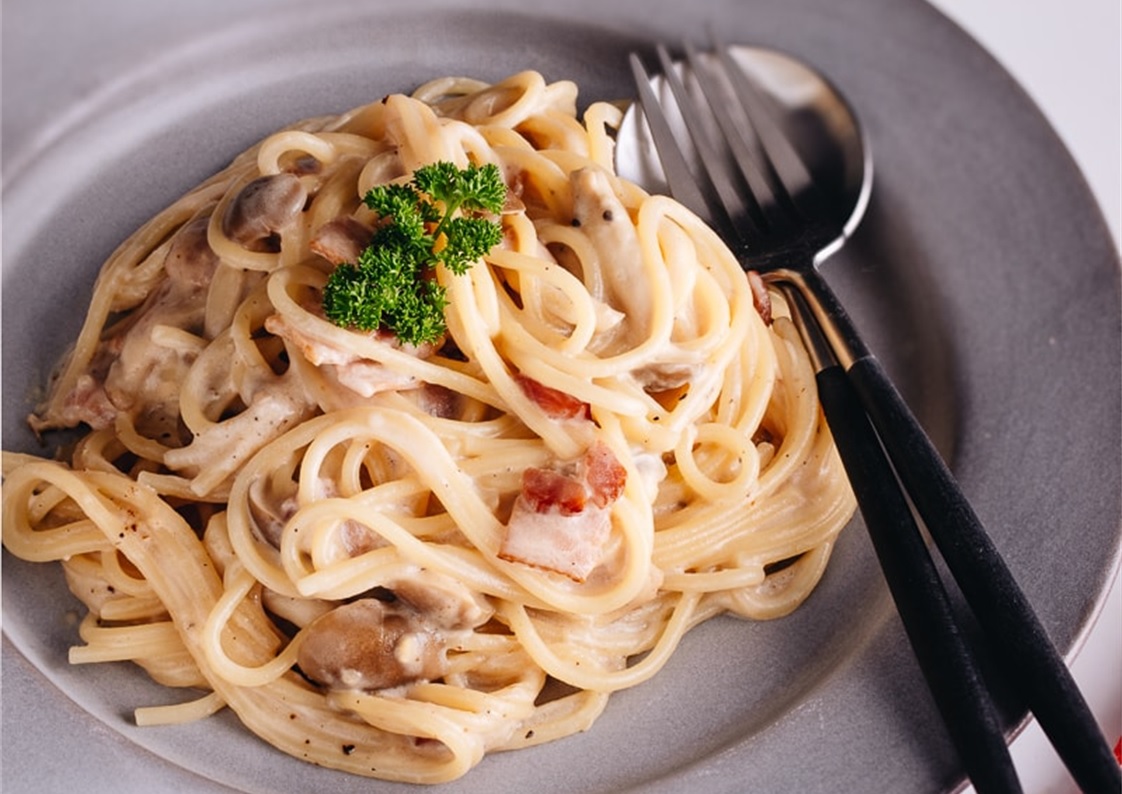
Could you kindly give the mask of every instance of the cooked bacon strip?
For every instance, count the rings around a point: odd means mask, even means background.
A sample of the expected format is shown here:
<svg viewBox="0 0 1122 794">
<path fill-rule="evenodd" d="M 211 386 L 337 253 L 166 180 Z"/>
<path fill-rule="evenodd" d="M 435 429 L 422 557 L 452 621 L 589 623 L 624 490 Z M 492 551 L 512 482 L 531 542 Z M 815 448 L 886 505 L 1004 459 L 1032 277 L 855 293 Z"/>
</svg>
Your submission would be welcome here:
<svg viewBox="0 0 1122 794">
<path fill-rule="evenodd" d="M 516 503 L 499 555 L 502 559 L 561 574 L 579 583 L 584 581 L 599 562 L 602 548 L 610 533 L 610 515 L 608 510 L 591 506 L 576 514 L 564 515 L 560 511 L 536 512 L 520 499 Z"/>
<path fill-rule="evenodd" d="M 545 513 L 554 509 L 565 517 L 581 513 L 586 508 L 588 501 L 588 493 L 584 483 L 571 476 L 553 470 L 540 468 L 530 468 L 523 473 L 521 497 L 529 509 L 538 513 Z"/>
<path fill-rule="evenodd" d="M 373 235 L 373 229 L 351 216 L 342 216 L 326 223 L 317 230 L 309 242 L 309 249 L 332 264 L 356 263 L 364 249 L 369 245 Z"/>
<path fill-rule="evenodd" d="M 571 395 L 543 384 L 527 376 L 520 374 L 515 374 L 515 379 L 526 396 L 534 402 L 551 418 L 559 420 L 578 419 L 590 419 L 590 406 Z"/>
<path fill-rule="evenodd" d="M 118 413 L 125 412 L 132 415 L 135 425 L 146 435 L 170 439 L 176 436 L 180 385 L 195 358 L 195 351 L 177 350 L 152 343 L 152 331 L 159 326 L 178 328 L 197 335 L 202 334 L 208 287 L 220 260 L 207 243 L 206 232 L 210 215 L 203 215 L 183 225 L 172 238 L 164 262 L 166 277 L 155 286 L 142 304 L 108 330 L 87 368 L 64 399 L 60 413 L 45 418 L 29 417 L 30 425 L 37 431 L 58 427 L 72 427 L 84 421 L 96 430 L 112 426 Z"/>
<path fill-rule="evenodd" d="M 417 388 L 421 383 L 411 375 L 396 372 L 379 362 L 363 358 L 343 347 L 336 346 L 332 340 L 298 328 L 278 314 L 266 318 L 264 325 L 269 332 L 286 340 L 299 349 L 305 359 L 314 365 L 327 368 L 333 373 L 339 383 L 363 397 L 369 397 L 380 392 Z M 352 331 L 351 333 L 364 334 L 381 342 L 420 358 L 428 358 L 438 350 L 442 340 L 435 343 L 416 346 L 404 344 L 391 334 L 379 331 L 371 332 Z M 308 306 L 310 311 L 321 314 L 319 307 Z"/>
<path fill-rule="evenodd" d="M 524 472 L 521 492 L 515 502 L 499 554 L 502 559 L 562 574 L 577 582 L 583 582 L 598 564 L 611 529 L 610 505 L 620 496 L 626 483 L 626 471 L 607 445 L 596 441 L 581 461 L 565 470 L 530 468 Z"/>
<path fill-rule="evenodd" d="M 609 447 L 598 440 L 590 448 L 583 459 L 584 478 L 588 486 L 592 502 L 599 507 L 605 507 L 617 500 L 622 493 L 626 482 L 626 471 Z"/>
<path fill-rule="evenodd" d="M 83 422 L 96 430 L 111 427 L 119 411 L 107 394 L 102 381 L 90 374 L 81 374 L 76 381 L 74 388 L 66 396 L 57 420 L 53 422 L 44 422 L 34 415 L 28 418 L 29 424 L 37 431 L 58 426 L 65 427 L 73 427 Z"/>
<path fill-rule="evenodd" d="M 765 324 L 770 325 L 773 318 L 770 294 L 761 276 L 757 271 L 751 270 L 746 272 L 753 298 L 753 305 L 763 320 Z"/>
</svg>

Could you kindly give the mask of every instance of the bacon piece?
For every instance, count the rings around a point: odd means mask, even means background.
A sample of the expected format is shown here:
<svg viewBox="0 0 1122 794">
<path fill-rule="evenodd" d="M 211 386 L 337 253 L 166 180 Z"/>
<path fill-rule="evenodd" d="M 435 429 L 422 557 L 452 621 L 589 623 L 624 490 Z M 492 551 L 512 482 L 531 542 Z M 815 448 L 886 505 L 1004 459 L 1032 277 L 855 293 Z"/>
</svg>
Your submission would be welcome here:
<svg viewBox="0 0 1122 794">
<path fill-rule="evenodd" d="M 503 559 L 562 574 L 577 582 L 583 582 L 598 564 L 611 529 L 610 505 L 621 495 L 626 481 L 626 471 L 607 445 L 597 441 L 576 465 L 564 470 L 530 468 L 524 472 L 521 492 L 515 502 L 499 554 Z"/>
<path fill-rule="evenodd" d="M 523 472 L 521 496 L 528 508 L 539 513 L 547 512 L 555 508 L 561 515 L 568 516 L 579 513 L 587 507 L 588 493 L 584 484 L 573 477 L 549 469 L 531 468 Z"/>
<path fill-rule="evenodd" d="M 380 362 L 362 358 L 344 347 L 337 346 L 333 340 L 295 326 L 280 315 L 270 315 L 264 324 L 267 331 L 290 342 L 299 349 L 305 359 L 315 366 L 328 367 L 340 384 L 363 397 L 369 397 L 379 392 L 404 390 L 418 387 L 421 383 L 412 375 L 396 372 Z M 440 342 L 417 345 L 404 344 L 393 335 L 379 331 L 371 332 L 350 332 L 357 334 L 361 333 L 380 342 L 419 358 L 428 358 L 438 350 Z"/>
<path fill-rule="evenodd" d="M 543 384 L 527 376 L 517 373 L 514 377 L 526 396 L 541 408 L 546 415 L 553 419 L 561 420 L 576 419 L 589 419 L 591 415 L 589 405 L 566 393 Z"/>
<path fill-rule="evenodd" d="M 590 448 L 584 458 L 584 477 L 587 483 L 592 501 L 597 507 L 605 507 L 615 501 L 622 494 L 626 481 L 626 471 L 609 447 L 598 440 Z"/>
<path fill-rule="evenodd" d="M 773 318 L 770 294 L 761 276 L 757 271 L 749 270 L 746 274 L 753 298 L 753 305 L 763 320 L 765 324 L 770 325 Z"/>
<path fill-rule="evenodd" d="M 60 416 L 60 426 L 72 427 L 82 422 L 97 430 L 113 426 L 118 410 L 105 391 L 104 384 L 88 374 L 82 374 L 78 378 L 73 389 L 65 398 Z M 36 416 L 31 416 L 29 420 L 31 426 L 37 430 L 41 427 L 47 428 L 55 426 L 38 420 Z"/>
<path fill-rule="evenodd" d="M 579 513 L 565 515 L 558 510 L 537 513 L 520 498 L 516 503 L 499 555 L 502 559 L 561 574 L 579 583 L 584 581 L 600 561 L 603 546 L 611 532 L 610 511 L 589 505 Z"/>
<path fill-rule="evenodd" d="M 317 230 L 309 242 L 309 249 L 332 264 L 356 263 L 363 250 L 369 245 L 373 235 L 373 229 L 351 216 L 342 216 L 326 223 Z"/>
<path fill-rule="evenodd" d="M 152 331 L 159 326 L 178 328 L 195 335 L 202 335 L 207 293 L 219 260 L 207 242 L 208 214 L 185 223 L 172 237 L 163 264 L 166 277 L 155 285 L 142 303 L 107 329 L 84 373 L 78 376 L 71 390 L 62 400 L 58 410 L 49 415 L 29 417 L 29 423 L 36 432 L 57 427 L 72 427 L 84 421 L 96 430 L 111 426 L 119 413 L 130 413 L 138 430 L 147 436 L 175 438 L 178 428 L 180 386 L 197 353 L 191 350 L 179 350 L 152 343 Z"/>
</svg>

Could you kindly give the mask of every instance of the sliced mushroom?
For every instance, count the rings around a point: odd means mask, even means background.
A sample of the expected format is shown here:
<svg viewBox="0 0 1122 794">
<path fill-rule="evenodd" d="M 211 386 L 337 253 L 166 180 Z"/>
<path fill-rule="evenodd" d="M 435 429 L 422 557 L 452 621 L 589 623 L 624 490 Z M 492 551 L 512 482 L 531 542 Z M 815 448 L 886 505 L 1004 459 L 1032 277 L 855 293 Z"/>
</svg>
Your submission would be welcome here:
<svg viewBox="0 0 1122 794">
<path fill-rule="evenodd" d="M 274 252 L 279 250 L 279 233 L 291 223 L 304 208 L 307 201 L 307 190 L 297 176 L 291 173 L 282 173 L 274 175 L 260 177 L 248 183 L 228 205 L 222 219 L 222 230 L 227 237 L 249 250 L 259 252 Z"/>
<path fill-rule="evenodd" d="M 681 388 L 693 380 L 697 372 L 701 369 L 701 365 L 696 363 L 681 363 L 670 361 L 658 362 L 634 369 L 633 375 L 646 391 L 653 393 L 659 393 Z"/>
<path fill-rule="evenodd" d="M 445 638 L 416 613 L 399 611 L 393 606 L 372 598 L 364 598 L 339 607 L 312 622 L 307 628 L 298 655 L 298 663 L 304 674 L 314 682 L 332 689 L 348 689 L 369 691 L 395 687 L 422 679 L 429 680 L 441 677 L 446 669 Z"/>
<path fill-rule="evenodd" d="M 452 630 L 473 628 L 486 622 L 493 613 L 492 607 L 465 585 L 449 576 L 430 570 L 418 570 L 412 577 L 400 579 L 392 583 L 392 591 L 399 601 L 416 611 L 426 622 L 439 628 Z"/>
<path fill-rule="evenodd" d="M 170 280 L 186 287 L 202 287 L 209 286 L 220 259 L 211 248 L 207 240 L 207 230 L 211 216 L 203 215 L 192 220 L 179 229 L 173 238 L 164 262 L 164 266 Z"/>
<path fill-rule="evenodd" d="M 487 622 L 494 613 L 493 607 L 483 598 L 455 578 L 432 570 L 417 568 L 379 589 L 381 596 L 363 598 L 336 608 L 308 624 L 298 656 L 298 664 L 306 676 L 318 684 L 333 689 L 375 690 L 395 687 L 419 680 L 432 680 L 442 677 L 447 669 L 446 651 L 456 647 L 463 634 Z"/>
<path fill-rule="evenodd" d="M 583 230 L 596 256 L 581 262 L 582 276 L 595 298 L 623 314 L 623 320 L 595 343 L 598 349 L 603 346 L 607 352 L 628 348 L 647 335 L 652 311 L 650 291 L 641 280 L 636 280 L 635 274 L 642 272 L 641 248 L 636 230 L 623 204 L 613 190 L 610 174 L 599 167 L 586 167 L 573 172 L 570 177 L 573 197 L 573 224 Z"/>
<path fill-rule="evenodd" d="M 262 477 L 253 479 L 248 488 L 248 501 L 249 513 L 255 527 L 261 536 L 273 547 L 279 549 L 283 530 L 287 522 L 295 513 L 298 507 L 296 496 L 296 484 L 290 480 L 281 486 L 278 480 Z"/>
<path fill-rule="evenodd" d="M 431 416 L 438 418 L 449 419 L 460 417 L 464 407 L 464 395 L 441 385 L 424 383 L 420 388 L 407 392 L 413 399 L 419 408 Z"/>
<path fill-rule="evenodd" d="M 269 612 L 299 628 L 304 627 L 331 611 L 333 604 L 328 601 L 287 596 L 278 593 L 268 588 L 263 588 L 261 592 L 262 604 Z"/>
</svg>

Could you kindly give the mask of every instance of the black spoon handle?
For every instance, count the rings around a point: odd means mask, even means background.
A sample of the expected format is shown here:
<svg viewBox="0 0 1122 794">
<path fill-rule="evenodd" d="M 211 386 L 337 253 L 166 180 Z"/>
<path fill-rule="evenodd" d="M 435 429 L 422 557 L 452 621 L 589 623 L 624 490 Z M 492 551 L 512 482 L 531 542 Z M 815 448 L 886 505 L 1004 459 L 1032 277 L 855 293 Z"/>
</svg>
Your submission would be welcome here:
<svg viewBox="0 0 1122 794">
<path fill-rule="evenodd" d="M 851 381 L 816 335 L 817 330 L 806 318 L 797 295 L 791 295 L 794 317 L 815 364 L 818 396 L 857 501 L 876 555 L 915 655 L 953 743 L 977 792 L 1018 792 L 1022 791 L 1001 729 L 1000 720 L 975 661 L 959 629 L 950 600 L 900 486 Z"/>
<path fill-rule="evenodd" d="M 832 290 L 816 271 L 805 280 L 818 322 L 833 324 L 827 338 L 844 367 L 905 488 L 1000 661 L 1002 674 L 1011 681 L 1080 787 L 1086 791 L 1120 791 L 1122 775 L 1110 747 L 1066 665 L 943 459 L 881 366 L 862 341 Z"/>
</svg>

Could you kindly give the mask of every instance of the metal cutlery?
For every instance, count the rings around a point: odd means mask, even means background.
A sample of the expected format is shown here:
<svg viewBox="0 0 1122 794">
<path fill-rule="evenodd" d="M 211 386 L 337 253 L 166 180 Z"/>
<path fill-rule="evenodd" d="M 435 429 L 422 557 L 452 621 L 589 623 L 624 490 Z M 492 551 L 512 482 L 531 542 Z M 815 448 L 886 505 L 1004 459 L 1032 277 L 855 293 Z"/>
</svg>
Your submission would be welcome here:
<svg viewBox="0 0 1122 794">
<path fill-rule="evenodd" d="M 665 47 L 658 47 L 661 99 L 638 55 L 630 57 L 641 107 L 669 193 L 713 225 L 738 255 L 745 270 L 756 270 L 784 291 L 816 367 L 820 399 L 852 483 L 869 533 L 916 655 L 970 779 L 978 791 L 1020 791 L 994 706 L 908 502 L 922 519 L 1008 677 L 1084 790 L 1120 790 L 1119 768 L 1073 678 L 950 471 L 817 268 L 842 245 L 858 224 L 871 189 L 872 163 L 866 139 L 850 106 L 827 80 L 796 59 L 767 49 L 718 47 L 704 55 L 686 45 L 684 61 L 674 62 Z M 776 78 L 801 96 L 800 108 L 814 107 L 812 123 L 791 117 L 790 110 L 757 84 L 760 74 Z M 746 60 L 760 68 L 755 80 L 742 67 Z M 843 153 L 840 157 L 821 159 L 821 148 Z"/>
</svg>

